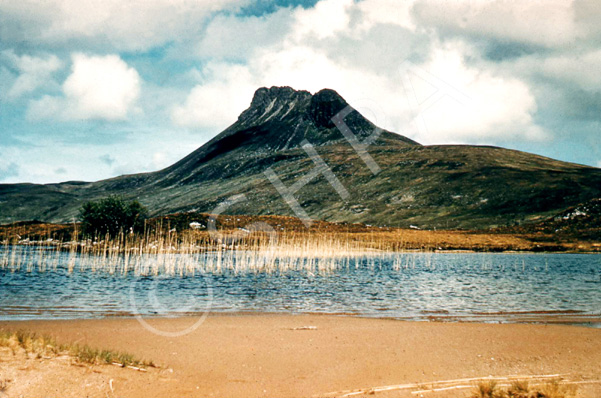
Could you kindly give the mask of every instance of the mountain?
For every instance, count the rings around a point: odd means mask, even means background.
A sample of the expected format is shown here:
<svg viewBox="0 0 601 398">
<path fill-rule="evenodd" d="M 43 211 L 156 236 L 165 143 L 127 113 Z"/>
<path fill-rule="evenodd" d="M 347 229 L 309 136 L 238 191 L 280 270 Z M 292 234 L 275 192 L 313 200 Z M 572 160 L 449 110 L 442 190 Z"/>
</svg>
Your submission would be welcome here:
<svg viewBox="0 0 601 398">
<path fill-rule="evenodd" d="M 67 182 L 55 184 L 0 184 L 0 223 L 34 219 L 51 222 L 69 222 L 75 219 L 83 202 L 113 194 L 139 199 L 155 215 L 192 211 L 260 215 L 272 214 L 295 215 L 290 206 L 292 199 L 311 218 L 332 221 L 360 222 L 377 225 L 429 228 L 484 228 L 540 221 L 582 203 L 601 196 L 601 169 L 563 162 L 528 153 L 489 146 L 445 145 L 424 146 L 396 133 L 381 130 L 355 110 L 335 91 L 324 89 L 314 94 L 285 87 L 257 89 L 248 109 L 241 114 L 236 122 L 198 149 L 171 166 L 156 172 L 121 176 L 96 182 Z M 342 111 L 346 116 L 342 119 L 357 141 L 353 147 L 332 119 Z M 285 186 L 295 191 L 284 200 L 273 183 L 275 177 Z M 374 132 L 380 132 L 378 138 L 362 152 L 356 150 L 357 143 L 366 142 Z M 230 205 L 218 207 L 225 200 L 236 194 L 244 194 L 246 199 Z M 320 157 L 311 156 L 311 148 L 302 147 L 308 142 Z"/>
</svg>

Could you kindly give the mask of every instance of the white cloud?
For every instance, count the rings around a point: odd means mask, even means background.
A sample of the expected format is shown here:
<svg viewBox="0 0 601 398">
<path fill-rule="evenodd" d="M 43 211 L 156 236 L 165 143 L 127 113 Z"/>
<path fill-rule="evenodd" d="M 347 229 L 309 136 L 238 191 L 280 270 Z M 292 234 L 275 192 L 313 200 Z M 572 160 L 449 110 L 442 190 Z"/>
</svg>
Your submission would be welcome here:
<svg viewBox="0 0 601 398">
<path fill-rule="evenodd" d="M 54 55 L 49 55 L 42 57 L 38 57 L 27 55 L 18 56 L 13 50 L 4 50 L 0 55 L 9 61 L 19 74 L 7 93 L 8 99 L 15 99 L 20 97 L 25 94 L 30 93 L 40 87 L 48 85 L 51 78 L 52 74 L 62 67 L 62 62 Z"/>
<path fill-rule="evenodd" d="M 163 152 L 155 152 L 152 157 L 152 165 L 157 169 L 167 166 L 168 166 L 167 161 L 167 157 L 165 153 Z"/>
<path fill-rule="evenodd" d="M 126 50 L 144 50 L 170 42 L 193 38 L 202 28 L 204 20 L 213 13 L 222 10 L 234 10 L 248 0 L 191 0 L 50 0 L 42 2 L 36 0 L 0 1 L 0 36 L 5 40 L 57 46 L 75 40 L 96 47 Z"/>
<path fill-rule="evenodd" d="M 181 125 L 192 127 L 224 127 L 235 121 L 238 114 L 249 105 L 253 90 L 261 86 L 285 85 L 314 92 L 324 88 L 336 89 L 351 105 L 367 100 L 375 103 L 386 120 L 380 126 L 414 138 L 423 143 L 496 143 L 514 139 L 538 141 L 546 137 L 545 131 L 534 123 L 533 116 L 537 109 L 535 97 L 526 83 L 516 78 L 503 76 L 472 65 L 468 67 L 462 59 L 472 51 L 470 47 L 458 44 L 433 42 L 434 51 L 429 60 L 417 66 L 466 93 L 472 100 L 470 108 L 446 98 L 424 113 L 428 131 L 419 130 L 412 122 L 415 114 L 407 101 L 402 84 L 401 64 L 385 73 L 367 68 L 359 62 L 353 62 L 353 57 L 364 57 L 366 53 L 348 54 L 343 59 L 331 56 L 328 47 L 322 48 L 318 37 L 336 44 L 336 38 L 357 34 L 350 25 L 333 23 L 323 33 L 313 29 L 309 18 L 278 43 L 252 53 L 245 65 L 229 63 L 209 63 L 203 72 L 202 82 L 193 88 L 183 105 L 176 107 L 172 114 L 174 121 Z M 352 10 L 348 2 L 340 0 L 327 0 L 322 5 L 337 11 L 340 21 L 346 21 L 346 16 L 360 8 L 361 13 L 370 8 L 364 2 L 357 3 Z M 308 10 L 293 9 L 297 22 L 317 12 L 317 8 Z"/>
<path fill-rule="evenodd" d="M 260 32 L 269 26 L 277 26 L 283 32 L 288 32 L 271 45 L 264 47 L 256 46 L 253 51 L 245 50 L 248 58 L 246 64 L 230 63 L 222 61 L 208 62 L 201 73 L 201 82 L 192 89 L 183 104 L 173 107 L 172 120 L 180 126 L 203 128 L 222 128 L 234 122 L 241 111 L 248 107 L 254 91 L 262 86 L 284 85 L 315 92 L 323 88 L 335 88 L 348 98 L 363 98 L 376 87 L 393 92 L 386 79 L 376 74 L 342 66 L 332 59 L 315 45 L 315 40 L 326 40 L 334 38 L 338 35 L 347 33 L 353 2 L 349 0 L 324 0 L 311 9 L 295 8 L 282 9 L 266 18 L 245 18 L 227 17 L 227 24 L 214 29 L 210 26 L 201 45 L 208 52 L 219 53 L 227 50 L 217 49 L 214 44 L 221 42 L 221 37 L 235 38 L 240 36 L 242 28 L 252 25 L 253 29 Z M 251 34 L 250 43 L 255 42 Z M 290 23 L 290 29 L 285 28 Z"/>
<path fill-rule="evenodd" d="M 598 23 L 601 18 L 601 2 L 586 0 L 574 0 L 572 4 L 574 11 L 575 21 L 578 32 L 578 38 L 582 41 L 590 41 L 595 46 L 601 37 L 601 24 Z"/>
<path fill-rule="evenodd" d="M 115 120 L 124 119 L 133 107 L 140 94 L 140 78 L 136 70 L 128 66 L 118 55 L 96 56 L 90 56 L 82 54 L 74 54 L 72 58 L 73 64 L 71 73 L 62 86 L 64 97 L 45 96 L 30 103 L 29 116 L 35 119 L 58 117 L 69 120 L 80 119 L 96 119 Z"/>
<path fill-rule="evenodd" d="M 496 39 L 502 41 L 511 41 L 553 47 L 574 43 L 580 34 L 575 19 L 573 1 L 560 0 L 515 2 L 502 0 L 485 1 L 459 0 L 441 3 L 434 0 L 419 0 L 413 7 L 412 12 L 416 23 L 424 27 L 432 27 L 439 31 L 443 36 L 447 34 L 457 34 Z"/>
<path fill-rule="evenodd" d="M 546 132 L 534 123 L 533 117 L 537 109 L 536 101 L 527 84 L 515 78 L 495 75 L 488 71 L 467 67 L 463 61 L 460 48 L 438 49 L 430 62 L 420 67 L 436 78 L 429 82 L 434 84 L 433 90 L 441 90 L 436 86 L 441 81 L 458 91 L 445 96 L 421 113 L 426 129 L 413 129 L 417 133 L 412 137 L 423 143 L 493 143 L 517 139 L 529 141 L 541 141 L 548 137 Z M 427 96 L 432 92 L 422 87 L 421 91 Z M 418 113 L 412 112 L 412 119 Z M 413 75 L 411 81 L 416 81 Z"/>
<path fill-rule="evenodd" d="M 206 82 L 194 87 L 189 94 L 184 104 L 173 108 L 171 116 L 174 123 L 180 126 L 208 128 L 223 128 L 235 121 L 237 115 L 248 106 L 249 100 L 257 86 L 253 82 L 253 78 L 246 67 L 239 65 L 233 65 L 225 63 L 211 63 L 204 69 L 207 76 Z"/>
<path fill-rule="evenodd" d="M 75 107 L 68 112 L 71 117 L 84 119 L 95 118 L 107 119 L 111 120 L 124 118 L 138 97 L 140 90 L 140 78 L 136 70 L 125 63 L 119 56 L 111 55 L 101 57 L 76 54 L 73 58 L 73 69 L 72 73 L 63 84 L 63 89 L 68 101 Z"/>
<path fill-rule="evenodd" d="M 18 75 L 11 70 L 7 66 L 0 64 L 0 101 L 9 101 L 8 93 L 12 87 L 18 76 Z"/>
<path fill-rule="evenodd" d="M 36 100 L 31 100 L 27 109 L 27 118 L 31 120 L 37 120 L 57 118 L 58 119 L 66 119 L 63 115 L 66 103 L 62 97 L 54 97 L 49 95 L 45 95 Z"/>
<path fill-rule="evenodd" d="M 303 40 L 309 37 L 315 37 L 319 39 L 330 37 L 348 28 L 350 20 L 349 10 L 353 4 L 353 0 L 322 0 L 315 5 L 315 7 L 306 9 L 298 8 L 295 11 L 295 19 L 293 37 L 297 40 Z"/>
<path fill-rule="evenodd" d="M 289 9 L 281 9 L 276 12 L 259 17 L 254 16 L 240 17 L 233 15 L 219 15 L 212 19 L 205 31 L 197 47 L 197 54 L 202 58 L 222 59 L 226 58 L 244 59 L 251 55 L 256 49 L 277 43 L 291 28 L 293 19 Z"/>
<path fill-rule="evenodd" d="M 415 0 L 406 0 L 402 1 L 394 0 L 371 0 L 358 3 L 357 7 L 362 13 L 361 17 L 360 28 L 366 30 L 371 28 L 379 24 L 389 24 L 398 25 L 411 30 L 415 30 L 416 26 L 411 15 L 411 9 Z"/>
<path fill-rule="evenodd" d="M 263 51 L 251 61 L 249 67 L 260 82 L 262 86 L 279 85 L 289 85 L 297 89 L 305 89 L 313 92 L 325 88 L 333 88 L 351 85 L 347 78 L 352 69 L 339 66 L 322 52 L 310 47 L 300 44 L 291 46 L 284 46 L 276 51 L 268 50 Z M 362 84 L 358 79 L 354 84 Z"/>
<path fill-rule="evenodd" d="M 595 50 L 583 54 L 575 53 L 570 53 L 551 57 L 541 60 L 532 60 L 532 72 L 543 74 L 550 77 L 575 84 L 588 91 L 596 91 L 601 90 L 601 75 L 599 72 L 601 69 L 601 50 Z"/>
</svg>

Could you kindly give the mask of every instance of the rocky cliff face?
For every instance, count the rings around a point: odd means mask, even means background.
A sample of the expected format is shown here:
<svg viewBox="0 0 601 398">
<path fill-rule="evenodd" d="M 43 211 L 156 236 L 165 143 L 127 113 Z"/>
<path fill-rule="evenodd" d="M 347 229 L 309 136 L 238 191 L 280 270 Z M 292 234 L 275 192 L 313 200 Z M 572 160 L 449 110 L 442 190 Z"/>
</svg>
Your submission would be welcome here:
<svg viewBox="0 0 601 398">
<path fill-rule="evenodd" d="M 236 122 L 200 149 L 207 155 L 213 151 L 223 153 L 239 147 L 260 152 L 286 150 L 296 148 L 305 140 L 316 146 L 331 144 L 344 140 L 343 135 L 333 122 L 332 118 L 350 105 L 335 90 L 325 89 L 313 95 L 306 91 L 297 91 L 289 87 L 259 88 L 255 93 L 249 108 L 242 113 Z M 372 133 L 376 126 L 351 107 L 344 121 L 357 137 L 364 137 Z M 419 145 L 403 136 L 386 132 L 387 137 L 412 145 Z"/>
<path fill-rule="evenodd" d="M 250 105 L 231 126 L 195 151 L 170 167 L 156 172 L 125 176 L 89 183 L 77 182 L 44 185 L 20 184 L 0 184 L 0 223 L 34 219 L 57 222 L 73 221 L 83 201 L 115 194 L 140 199 L 154 215 L 191 211 L 211 212 L 229 196 L 245 193 L 247 200 L 224 211 L 230 213 L 295 215 L 288 203 L 283 199 L 264 173 L 268 168 L 288 187 L 314 172 L 316 165 L 301 146 L 305 140 L 312 144 L 321 158 L 349 194 L 344 199 L 323 174 L 316 174 L 295 193 L 295 198 L 310 217 L 332 221 L 363 222 L 378 225 L 399 226 L 484 228 L 538 220 L 601 195 L 601 170 L 554 160 L 527 153 L 492 147 L 472 146 L 423 146 L 399 134 L 383 131 L 367 151 L 378 167 L 378 172 L 368 166 L 334 123 L 333 118 L 344 110 L 346 126 L 360 141 L 371 135 L 377 127 L 355 110 L 334 90 L 325 89 L 313 94 L 288 87 L 273 87 L 257 89 Z"/>
</svg>

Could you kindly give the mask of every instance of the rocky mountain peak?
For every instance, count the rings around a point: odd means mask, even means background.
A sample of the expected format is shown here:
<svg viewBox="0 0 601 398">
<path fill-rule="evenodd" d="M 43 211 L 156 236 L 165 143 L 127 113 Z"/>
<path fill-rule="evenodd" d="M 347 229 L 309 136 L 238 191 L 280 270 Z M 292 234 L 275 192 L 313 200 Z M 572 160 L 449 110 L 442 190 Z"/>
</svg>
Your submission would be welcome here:
<svg viewBox="0 0 601 398">
<path fill-rule="evenodd" d="M 250 107 L 253 108 L 265 109 L 272 101 L 281 102 L 289 102 L 301 98 L 307 98 L 312 96 L 308 91 L 300 90 L 295 90 L 288 86 L 279 87 L 277 86 L 270 87 L 272 88 L 262 87 L 255 91 Z"/>
<path fill-rule="evenodd" d="M 268 122 L 281 121 L 285 119 L 295 119 L 302 115 L 307 120 L 312 121 L 317 128 L 335 128 L 331 120 L 334 116 L 349 104 L 335 91 L 331 89 L 323 89 L 313 95 L 309 92 L 304 90 L 295 90 L 290 87 L 279 87 L 275 86 L 270 88 L 264 87 L 258 89 L 254 94 L 250 107 L 241 114 L 237 121 L 247 126 L 262 124 Z"/>
<path fill-rule="evenodd" d="M 237 121 L 246 125 L 264 123 L 274 120 L 281 120 L 290 115 L 298 114 L 299 111 L 304 111 L 308 105 L 312 97 L 310 92 L 302 90 L 295 90 L 290 87 L 279 87 L 275 86 L 270 88 L 262 87 L 255 91 L 250 107 L 241 114 Z"/>
<path fill-rule="evenodd" d="M 301 90 L 295 90 L 290 87 L 264 87 L 256 90 L 249 108 L 242 113 L 235 124 L 229 127 L 219 139 L 235 136 L 237 142 L 254 143 L 256 148 L 275 150 L 288 149 L 298 147 L 305 139 L 316 145 L 323 145 L 339 141 L 344 138 L 331 119 L 339 112 L 347 107 L 348 103 L 335 91 L 331 89 L 323 89 L 314 94 Z M 350 113 L 345 120 L 351 129 L 360 135 L 370 134 L 375 127 L 359 113 L 355 111 Z"/>
<path fill-rule="evenodd" d="M 336 91 L 329 89 L 323 89 L 312 96 L 310 106 L 310 113 L 315 124 L 318 128 L 332 128 L 336 126 L 334 124 L 331 119 L 348 105 L 348 104 Z"/>
<path fill-rule="evenodd" d="M 173 166 L 173 168 L 191 169 L 199 164 L 220 156 L 235 152 L 240 156 L 248 158 L 284 150 L 300 148 L 306 140 L 315 146 L 321 146 L 345 143 L 345 137 L 332 120 L 335 115 L 350 105 L 333 89 L 323 89 L 314 94 L 303 90 L 295 90 L 290 87 L 275 87 L 263 87 L 256 90 L 250 105 L 239 117 L 237 121 L 200 148 Z M 350 130 L 361 139 L 371 135 L 377 127 L 355 110 L 351 110 L 343 120 Z M 381 136 L 382 139 L 391 140 L 404 145 L 420 145 L 405 137 L 385 131 Z"/>
</svg>

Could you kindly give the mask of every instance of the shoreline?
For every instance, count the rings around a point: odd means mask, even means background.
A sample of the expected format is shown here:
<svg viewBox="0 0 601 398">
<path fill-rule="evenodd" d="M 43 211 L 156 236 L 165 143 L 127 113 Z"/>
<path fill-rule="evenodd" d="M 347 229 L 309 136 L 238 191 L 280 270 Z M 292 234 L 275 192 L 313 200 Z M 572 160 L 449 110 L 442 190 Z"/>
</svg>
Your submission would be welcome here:
<svg viewBox="0 0 601 398">
<path fill-rule="evenodd" d="M 51 314 L 46 317 L 16 318 L 8 318 L 0 316 L 0 326 L 4 323 L 35 322 L 110 320 L 114 319 L 121 320 L 134 320 L 139 318 L 153 320 L 189 319 L 207 316 L 224 317 L 269 316 L 280 316 L 299 317 L 306 316 L 367 319 L 372 320 L 387 320 L 403 322 L 426 322 L 458 324 L 517 325 L 561 325 L 582 327 L 596 329 L 601 329 L 601 314 L 587 313 L 577 310 L 565 310 L 505 311 L 486 313 L 478 313 L 455 315 L 439 311 L 425 311 L 419 316 L 391 316 L 387 315 L 381 316 L 349 312 L 299 312 L 248 310 L 211 310 L 206 312 L 198 312 L 174 313 L 162 315 L 152 315 L 121 312 L 117 314 L 100 314 L 90 317 L 56 317 Z"/>
<path fill-rule="evenodd" d="M 107 365 L 84 369 L 65 365 L 41 386 L 34 383 L 28 388 L 9 385 L 8 396 L 41 395 L 53 388 L 66 392 L 60 396 L 76 396 L 82 389 L 73 381 L 88 377 L 104 378 L 85 391 L 92 397 L 112 396 L 108 380 L 113 379 L 114 396 L 143 397 L 148 396 L 237 397 L 321 397 L 333 392 L 410 383 L 425 384 L 443 380 L 513 375 L 529 376 L 557 374 L 584 383 L 579 388 L 582 397 L 593 398 L 601 396 L 601 384 L 592 381 L 601 379 L 601 329 L 567 325 L 501 324 L 449 322 L 424 322 L 327 315 L 253 314 L 210 314 L 197 329 L 178 337 L 158 335 L 143 327 L 136 319 L 118 318 L 83 320 L 60 320 L 0 321 L 0 330 L 19 329 L 50 335 L 63 342 L 73 342 L 99 348 L 124 351 L 159 364 L 159 368 L 142 373 Z M 34 379 L 56 360 L 31 360 L 24 370 L 6 369 L 7 362 L 0 362 L 0 374 L 14 374 L 14 380 Z M 182 318 L 144 318 L 153 328 L 172 333 L 190 327 L 192 319 Z M 411 391 L 377 392 L 376 397 L 410 397 Z M 447 395 L 437 393 L 429 395 L 434 398 L 464 396 L 470 389 Z"/>
<path fill-rule="evenodd" d="M 397 317 L 391 316 L 381 316 L 343 312 L 285 312 L 281 311 L 238 310 L 234 311 L 209 311 L 208 316 L 229 317 L 262 316 L 292 316 L 343 317 L 377 320 L 387 320 L 403 322 L 429 322 L 458 324 L 523 325 L 558 325 L 575 326 L 596 329 L 601 329 L 601 314 L 584 314 L 574 310 L 562 311 L 535 311 L 502 313 L 453 315 L 434 313 L 425 313 L 420 317 L 401 316 Z M 0 317 L 0 324 L 24 322 L 106 320 L 110 319 L 129 320 L 140 318 L 152 320 L 188 319 L 203 316 L 204 312 L 195 312 L 193 313 L 177 313 L 162 315 L 139 315 L 131 313 L 121 314 L 102 314 L 91 317 L 57 317 L 50 315 L 46 317 L 14 318 Z"/>
</svg>

